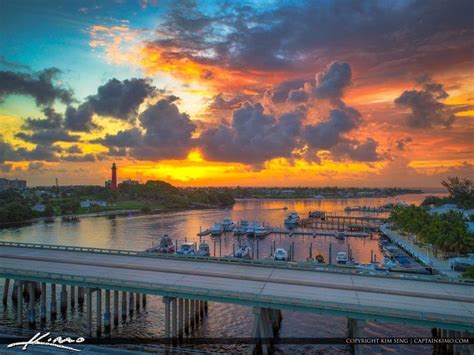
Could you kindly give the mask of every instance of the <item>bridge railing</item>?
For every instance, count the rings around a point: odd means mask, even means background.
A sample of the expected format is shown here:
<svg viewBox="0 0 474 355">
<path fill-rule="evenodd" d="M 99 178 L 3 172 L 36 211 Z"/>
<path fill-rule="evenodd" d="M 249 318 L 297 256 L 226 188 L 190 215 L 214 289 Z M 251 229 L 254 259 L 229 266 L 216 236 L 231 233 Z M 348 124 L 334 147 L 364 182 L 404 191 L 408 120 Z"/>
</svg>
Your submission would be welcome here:
<svg viewBox="0 0 474 355">
<path fill-rule="evenodd" d="M 373 277 L 393 278 L 409 280 L 437 282 L 452 282 L 461 283 L 465 280 L 450 278 L 445 276 L 435 275 L 397 274 L 388 274 L 381 272 L 362 272 L 357 270 L 355 266 L 319 264 L 312 261 L 305 261 L 303 260 L 290 262 L 278 261 L 271 259 L 249 259 L 237 258 L 226 256 L 221 257 L 190 255 L 164 254 L 153 252 L 88 247 L 30 243 L 25 243 L 5 241 L 0 241 L 0 246 L 54 250 L 62 251 L 83 252 L 111 255 L 137 256 L 142 257 L 178 260 L 183 260 L 207 262 L 232 264 L 279 268 L 284 269 L 297 269 L 307 271 L 313 271 L 344 274 L 359 275 Z"/>
<path fill-rule="evenodd" d="M 419 325 L 430 326 L 442 324 L 444 329 L 460 329 L 474 331 L 472 323 L 472 317 L 450 316 L 411 310 L 399 310 L 376 306 L 347 304 L 329 301 L 314 300 L 310 298 L 266 295 L 261 292 L 253 292 L 225 290 L 217 288 L 210 288 L 142 281 L 133 281 L 122 278 L 116 278 L 89 276 L 82 276 L 69 274 L 24 270 L 0 267 L 0 277 L 11 278 L 28 281 L 51 282 L 62 284 L 105 289 L 145 293 L 165 296 L 180 297 L 246 305 L 251 306 L 293 310 L 331 314 L 337 316 L 351 316 L 356 315 L 361 318 L 374 319 L 385 321 L 400 321 Z"/>
</svg>

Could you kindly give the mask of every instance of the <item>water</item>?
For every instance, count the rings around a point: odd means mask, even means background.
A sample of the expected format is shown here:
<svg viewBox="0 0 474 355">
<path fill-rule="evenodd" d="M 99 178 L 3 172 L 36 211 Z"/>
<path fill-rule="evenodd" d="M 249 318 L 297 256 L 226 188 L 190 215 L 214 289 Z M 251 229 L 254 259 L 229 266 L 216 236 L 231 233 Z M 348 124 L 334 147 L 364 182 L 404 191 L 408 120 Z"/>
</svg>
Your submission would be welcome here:
<svg viewBox="0 0 474 355">
<path fill-rule="evenodd" d="M 346 206 L 379 206 L 391 202 L 402 202 L 419 204 L 426 195 L 405 195 L 393 198 L 313 200 L 239 200 L 231 210 L 197 210 L 138 216 L 127 216 L 110 219 L 103 217 L 82 218 L 80 223 L 62 223 L 58 218 L 54 224 L 37 223 L 30 226 L 0 230 L 0 240 L 134 250 L 143 250 L 157 243 L 161 235 L 168 234 L 177 240 L 199 242 L 198 231 L 209 227 L 215 222 L 229 216 L 235 221 L 242 219 L 258 220 L 274 227 L 283 226 L 283 220 L 290 211 L 295 211 L 305 217 L 310 210 L 321 210 L 343 215 Z M 272 244 L 287 249 L 291 243 L 295 242 L 295 259 L 306 259 L 309 254 L 309 246 L 312 242 L 313 256 L 320 252 L 328 261 L 329 243 L 332 243 L 332 260 L 338 251 L 347 251 L 347 243 L 352 249 L 353 257 L 360 263 L 370 262 L 371 250 L 379 261 L 382 257 L 377 244 L 377 238 L 347 238 L 343 242 L 330 237 L 299 236 L 295 237 L 269 235 L 259 242 L 259 257 L 269 257 Z M 213 303 L 209 305 L 209 314 L 202 326 L 194 333 L 195 337 L 241 337 L 250 336 L 253 318 L 251 308 Z M 347 319 L 284 311 L 280 336 L 285 337 L 345 337 Z M 163 336 L 163 306 L 161 298 L 148 296 L 147 312 L 121 325 L 112 332 L 112 336 L 139 337 L 152 337 Z M 401 325 L 369 322 L 365 330 L 367 336 L 430 336 L 430 329 Z M 85 315 L 74 309 L 67 320 L 60 318 L 52 324 L 48 324 L 47 330 L 85 334 Z M 350 349 L 343 345 L 282 345 L 277 348 L 278 353 L 302 353 L 335 352 L 349 353 Z M 366 346 L 365 351 L 371 353 L 390 352 L 408 354 L 431 353 L 431 346 L 404 347 L 400 346 Z M 221 244 L 209 237 L 203 237 L 210 244 L 211 254 L 229 255 L 238 240 L 229 233 L 220 238 Z M 15 327 L 15 315 L 10 301 L 8 306 L 0 315 L 0 326 Z M 202 351 L 227 351 L 238 353 L 245 351 L 245 346 L 227 345 L 199 346 Z M 284 206 L 288 207 L 287 211 L 282 210 Z"/>
</svg>

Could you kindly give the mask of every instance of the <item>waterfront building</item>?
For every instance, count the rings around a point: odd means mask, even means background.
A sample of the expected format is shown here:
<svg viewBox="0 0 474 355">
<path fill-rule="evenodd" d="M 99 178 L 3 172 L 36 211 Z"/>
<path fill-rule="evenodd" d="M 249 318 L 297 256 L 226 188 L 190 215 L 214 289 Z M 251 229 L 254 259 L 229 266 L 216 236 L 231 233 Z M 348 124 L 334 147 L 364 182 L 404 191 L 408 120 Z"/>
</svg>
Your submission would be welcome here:
<svg viewBox="0 0 474 355">
<path fill-rule="evenodd" d="M 128 179 L 121 182 L 123 183 L 120 184 L 131 185 L 138 185 L 140 184 L 139 181 L 135 180 Z"/>
<path fill-rule="evenodd" d="M 0 178 L 0 191 L 4 191 L 10 189 L 26 189 L 28 183 L 24 180 L 20 180 L 16 179 L 15 180 L 11 180 L 4 178 Z"/>
</svg>

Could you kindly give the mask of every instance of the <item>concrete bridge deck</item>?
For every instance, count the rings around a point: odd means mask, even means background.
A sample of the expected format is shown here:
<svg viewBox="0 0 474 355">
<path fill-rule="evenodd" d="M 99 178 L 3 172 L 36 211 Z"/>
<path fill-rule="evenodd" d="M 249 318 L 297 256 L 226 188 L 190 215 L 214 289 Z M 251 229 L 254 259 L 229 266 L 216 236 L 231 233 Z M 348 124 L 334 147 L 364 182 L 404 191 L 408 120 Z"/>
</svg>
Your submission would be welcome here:
<svg viewBox="0 0 474 355">
<path fill-rule="evenodd" d="M 396 322 L 464 331 L 474 332 L 474 286 L 458 283 L 409 280 L 359 275 L 340 274 L 247 265 L 231 265 L 222 263 L 114 254 L 113 255 L 61 250 L 0 246 L 0 277 L 73 285 L 177 297 L 185 297 L 210 301 L 241 304 L 256 307 L 266 307 L 278 309 L 288 309 L 364 319 Z"/>
</svg>

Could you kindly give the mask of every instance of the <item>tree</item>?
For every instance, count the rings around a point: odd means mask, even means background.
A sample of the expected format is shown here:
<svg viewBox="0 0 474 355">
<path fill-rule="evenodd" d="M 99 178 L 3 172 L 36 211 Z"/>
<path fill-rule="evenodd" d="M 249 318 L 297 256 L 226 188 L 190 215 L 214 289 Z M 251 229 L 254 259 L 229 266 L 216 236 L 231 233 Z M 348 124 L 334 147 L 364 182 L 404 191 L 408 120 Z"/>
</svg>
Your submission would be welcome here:
<svg viewBox="0 0 474 355">
<path fill-rule="evenodd" d="M 452 201 L 458 205 L 458 207 L 469 209 L 474 208 L 474 182 L 468 179 L 464 179 L 457 177 L 448 177 L 447 180 L 442 181 L 442 185 L 446 188 L 450 196 L 449 196 Z"/>
</svg>

